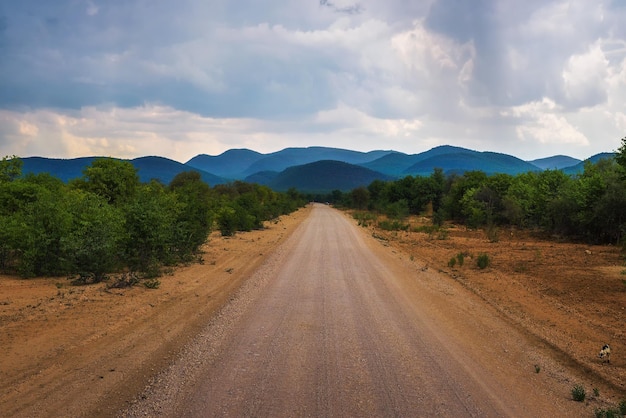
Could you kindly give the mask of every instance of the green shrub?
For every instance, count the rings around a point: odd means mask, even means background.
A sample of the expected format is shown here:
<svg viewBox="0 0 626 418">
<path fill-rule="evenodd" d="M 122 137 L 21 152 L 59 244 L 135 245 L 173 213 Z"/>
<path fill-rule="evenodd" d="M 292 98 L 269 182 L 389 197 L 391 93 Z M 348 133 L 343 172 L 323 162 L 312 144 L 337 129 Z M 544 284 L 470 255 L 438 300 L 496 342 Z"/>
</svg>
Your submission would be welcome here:
<svg viewBox="0 0 626 418">
<path fill-rule="evenodd" d="M 624 399 L 620 402 L 619 406 L 619 410 L 622 415 L 626 416 L 626 399 Z"/>
<path fill-rule="evenodd" d="M 439 226 L 435 225 L 421 225 L 412 229 L 413 232 L 417 232 L 424 233 L 431 235 L 435 232 L 439 230 Z"/>
<path fill-rule="evenodd" d="M 461 268 L 462 265 L 463 267 L 465 254 L 462 252 L 461 252 L 457 254 L 456 258 L 458 263 Z"/>
<path fill-rule="evenodd" d="M 490 259 L 488 255 L 486 254 L 480 254 L 477 259 L 477 265 L 480 269 L 484 269 L 488 267 L 490 264 Z"/>
<path fill-rule="evenodd" d="M 454 268 L 455 265 L 457 260 L 455 259 L 457 258 L 453 257 L 449 260 L 448 265 L 450 268 Z"/>
<path fill-rule="evenodd" d="M 381 229 L 389 231 L 395 231 L 400 230 L 407 231 L 409 227 L 409 224 L 406 224 L 398 220 L 383 220 L 378 222 L 378 225 Z"/>
<path fill-rule="evenodd" d="M 369 226 L 371 222 L 376 220 L 377 216 L 376 215 L 369 212 L 354 212 L 353 214 L 353 218 L 357 220 L 359 226 L 363 226 L 365 227 Z"/>
<path fill-rule="evenodd" d="M 580 402 L 584 402 L 584 401 L 586 397 L 586 392 L 583 386 L 579 384 L 578 384 L 573 387 L 571 391 L 572 399 L 575 401 Z"/>
<path fill-rule="evenodd" d="M 619 410 L 611 408 L 607 409 L 596 409 L 595 412 L 595 416 L 598 418 L 620 418 L 624 416 Z"/>
</svg>

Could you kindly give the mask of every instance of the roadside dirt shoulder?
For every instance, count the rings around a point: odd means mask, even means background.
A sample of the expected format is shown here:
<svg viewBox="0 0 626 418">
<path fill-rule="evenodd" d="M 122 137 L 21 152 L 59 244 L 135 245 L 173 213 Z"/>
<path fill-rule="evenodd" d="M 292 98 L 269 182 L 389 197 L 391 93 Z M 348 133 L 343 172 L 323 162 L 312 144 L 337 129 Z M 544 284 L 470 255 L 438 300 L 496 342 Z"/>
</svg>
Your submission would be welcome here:
<svg viewBox="0 0 626 418">
<path fill-rule="evenodd" d="M 492 231 L 490 236 L 484 231 L 449 225 L 438 231 L 429 230 L 430 219 L 416 217 L 410 219 L 408 231 L 385 231 L 371 224 L 367 228 L 369 233 L 398 258 L 414 266 L 416 272 L 432 271 L 438 273 L 436 281 L 447 278 L 469 290 L 487 305 L 496 310 L 513 326 L 529 338 L 537 351 L 524 354 L 527 361 L 533 361 L 538 375 L 549 374 L 563 383 L 566 392 L 563 396 L 570 396 L 569 390 L 576 384 L 581 384 L 586 388 L 587 398 L 586 402 L 590 409 L 615 407 L 620 401 L 626 399 L 626 269 L 621 248 L 613 246 L 593 246 L 540 239 L 525 231 L 506 229 Z M 609 343 L 613 352 L 610 364 L 603 363 L 598 356 L 601 346 Z M 476 265 L 479 255 L 486 255 L 490 265 L 482 270 Z M 539 353 L 546 353 L 549 357 L 542 357 Z"/>
<path fill-rule="evenodd" d="M 148 380 L 169 363 L 191 337 L 197 334 L 214 312 L 225 304 L 247 276 L 282 242 L 292 233 L 300 222 L 308 216 L 309 207 L 266 224 L 266 229 L 224 237 L 215 232 L 204 247 L 201 263 L 180 267 L 160 278 L 159 289 L 150 289 L 140 286 L 121 290 L 107 289 L 104 284 L 78 287 L 70 285 L 66 278 L 46 278 L 25 280 L 0 275 L 0 346 L 4 350 L 0 360 L 0 409 L 3 415 L 15 417 L 64 416 L 113 416 L 141 391 Z"/>
</svg>

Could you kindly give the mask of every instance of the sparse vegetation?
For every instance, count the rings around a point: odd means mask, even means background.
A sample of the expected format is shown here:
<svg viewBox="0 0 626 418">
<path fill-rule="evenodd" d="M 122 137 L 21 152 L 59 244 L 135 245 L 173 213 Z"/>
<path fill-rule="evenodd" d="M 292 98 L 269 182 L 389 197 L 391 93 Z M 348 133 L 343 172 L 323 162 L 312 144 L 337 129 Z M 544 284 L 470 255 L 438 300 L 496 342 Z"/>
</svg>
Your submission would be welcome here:
<svg viewBox="0 0 626 418">
<path fill-rule="evenodd" d="M 540 374 L 541 368 L 539 365 L 535 364 L 534 369 L 535 367 L 535 371 L 538 375 L 539 372 Z"/>
<path fill-rule="evenodd" d="M 440 229 L 440 227 L 436 225 L 419 225 L 421 226 L 414 227 L 411 232 L 416 232 L 428 234 L 430 236 L 431 236 Z"/>
<path fill-rule="evenodd" d="M 465 258 L 465 254 L 463 252 L 459 252 L 458 254 L 450 259 L 448 263 L 448 266 L 452 268 L 456 265 L 458 264 L 459 267 L 462 267 L 464 263 Z"/>
<path fill-rule="evenodd" d="M 140 283 L 140 279 L 138 275 L 133 272 L 128 273 L 124 273 L 118 276 L 111 282 L 107 284 L 107 289 L 120 289 L 129 288 L 134 286 Z"/>
<path fill-rule="evenodd" d="M 483 253 L 484 254 L 480 254 L 477 258 L 477 265 L 479 269 L 485 269 L 490 265 L 491 261 L 488 255 Z"/>
<path fill-rule="evenodd" d="M 410 228 L 408 223 L 403 223 L 402 221 L 393 219 L 394 220 L 385 219 L 387 220 L 382 220 L 378 222 L 378 227 L 383 230 L 390 231 L 397 231 L 399 230 L 406 231 Z"/>
<path fill-rule="evenodd" d="M 143 282 L 144 286 L 149 289 L 157 289 L 160 287 L 161 283 L 159 279 L 155 278 L 151 278 Z"/>
<path fill-rule="evenodd" d="M 600 418 L 620 418 L 624 417 L 624 413 L 620 412 L 620 410 L 616 408 L 610 408 L 606 409 L 600 408 L 602 409 L 596 409 L 595 412 L 595 417 Z"/>
<path fill-rule="evenodd" d="M 449 237 L 449 232 L 448 230 L 444 228 L 440 228 L 438 231 L 437 239 L 440 240 L 447 240 Z"/>
<path fill-rule="evenodd" d="M 370 212 L 362 211 L 358 211 L 353 213 L 353 218 L 357 220 L 359 226 L 367 227 L 373 222 L 377 220 L 377 216 L 374 214 Z"/>
<path fill-rule="evenodd" d="M 499 230 L 498 228 L 495 224 L 491 223 L 487 225 L 485 232 L 488 240 L 492 243 L 497 243 L 499 240 Z"/>
<path fill-rule="evenodd" d="M 586 398 L 586 392 L 584 387 L 580 384 L 576 384 L 572 389 L 571 391 L 572 399 L 575 401 L 580 402 L 584 402 Z"/>
<path fill-rule="evenodd" d="M 517 273 L 525 273 L 529 271 L 528 263 L 524 261 L 519 261 L 514 264 L 513 271 L 515 271 Z"/>
</svg>

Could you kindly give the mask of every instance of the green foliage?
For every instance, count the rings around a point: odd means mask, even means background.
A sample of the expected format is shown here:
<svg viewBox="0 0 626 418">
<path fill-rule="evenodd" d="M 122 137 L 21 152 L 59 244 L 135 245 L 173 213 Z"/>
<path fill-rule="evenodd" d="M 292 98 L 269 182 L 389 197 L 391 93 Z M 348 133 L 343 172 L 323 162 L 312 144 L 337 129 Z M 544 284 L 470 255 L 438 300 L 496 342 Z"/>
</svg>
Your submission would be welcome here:
<svg viewBox="0 0 626 418">
<path fill-rule="evenodd" d="M 0 162 L 0 184 L 5 183 L 11 182 L 20 177 L 22 173 L 23 161 L 15 156 L 4 156 Z"/>
<path fill-rule="evenodd" d="M 427 233 L 430 237 L 431 236 L 436 232 L 440 230 L 440 227 L 436 225 L 421 225 L 413 228 L 413 232 Z"/>
<path fill-rule="evenodd" d="M 10 173 L 0 184 L 0 269 L 5 272 L 18 273 L 24 277 L 47 275 L 68 275 L 77 284 L 96 283 L 107 279 L 107 274 L 126 269 L 141 272 L 142 277 L 158 277 L 163 266 L 196 259 L 200 246 L 206 241 L 216 219 L 222 228 L 228 228 L 228 234 L 262 227 L 263 222 L 294 211 L 305 202 L 295 189 L 284 194 L 275 192 L 266 187 L 239 182 L 211 189 L 196 172 L 180 173 L 167 187 L 155 181 L 144 184 L 139 183 L 134 168 L 125 162 L 111 159 L 99 159 L 84 170 L 84 176 L 68 185 L 48 174 L 27 175 L 20 178 L 5 159 L 0 166 L 4 173 Z"/>
<path fill-rule="evenodd" d="M 407 231 L 409 227 L 409 223 L 404 223 L 399 220 L 395 219 L 391 219 L 393 220 L 382 220 L 378 222 L 378 225 L 381 229 L 389 231 L 399 231 L 397 230 Z"/>
<path fill-rule="evenodd" d="M 168 187 L 169 191 L 174 193 L 178 206 L 173 234 L 173 250 L 177 252 L 179 259 L 183 260 L 191 257 L 206 240 L 211 231 L 214 219 L 214 214 L 212 208 L 212 192 L 209 186 L 201 180 L 200 174 L 194 171 L 180 173 L 174 178 Z"/>
<path fill-rule="evenodd" d="M 453 268 L 455 267 L 457 261 L 456 257 L 452 257 L 449 261 L 448 263 L 448 267 Z"/>
<path fill-rule="evenodd" d="M 483 269 L 487 268 L 490 264 L 491 261 L 488 255 L 483 253 L 484 254 L 480 254 L 477 258 L 477 266 L 480 268 L 478 269 Z"/>
<path fill-rule="evenodd" d="M 104 198 L 109 204 L 121 204 L 131 200 L 140 184 L 139 177 L 135 168 L 130 162 L 108 158 L 101 158 L 93 161 L 91 165 L 85 168 L 83 172 L 83 177 L 73 182 L 75 187 L 94 193 Z"/>
<path fill-rule="evenodd" d="M 384 208 L 383 213 L 387 216 L 392 219 L 403 219 L 407 217 L 409 213 L 409 209 L 407 201 L 403 199 L 387 204 Z"/>
<path fill-rule="evenodd" d="M 461 252 L 456 255 L 456 259 L 460 267 L 462 267 L 464 263 L 465 254 L 462 252 Z"/>
<path fill-rule="evenodd" d="M 356 209 L 363 210 L 367 208 L 369 204 L 370 198 L 370 194 L 369 190 L 364 187 L 360 187 L 353 190 L 350 194 L 351 199 L 352 203 L 352 207 L 355 207 Z"/>
<path fill-rule="evenodd" d="M 223 206 L 220 210 L 217 215 L 217 224 L 222 236 L 230 236 L 234 235 L 238 228 L 237 216 L 234 208 L 227 206 Z"/>
<path fill-rule="evenodd" d="M 615 159 L 618 164 L 625 170 L 626 170 L 626 137 L 625 137 L 621 139 L 621 145 L 618 149 L 616 153 Z"/>
<path fill-rule="evenodd" d="M 615 158 L 600 159 L 596 163 L 586 162 L 583 172 L 573 177 L 560 170 L 549 170 L 523 173 L 513 176 L 506 174 L 487 175 L 479 171 L 470 171 L 459 175 L 453 174 L 445 177 L 440 170 L 435 170 L 430 177 L 408 177 L 388 182 L 376 180 L 367 187 L 369 194 L 369 210 L 382 213 L 393 219 L 402 219 L 411 214 L 419 214 L 432 203 L 434 225 L 443 225 L 446 219 L 462 223 L 471 228 L 486 227 L 487 236 L 493 243 L 498 241 L 497 230 L 500 225 L 511 225 L 526 228 L 539 229 L 546 233 L 593 243 L 611 243 L 626 246 L 626 185 L 626 137 Z M 347 202 L 348 207 L 355 207 L 356 202 Z"/>
<path fill-rule="evenodd" d="M 145 271 L 153 271 L 158 264 L 174 264 L 177 254 L 175 245 L 176 221 L 182 206 L 178 202 L 175 195 L 167 192 L 164 186 L 154 181 L 139 188 L 132 200 L 125 204 L 123 208 L 125 219 L 124 223 L 126 234 L 124 246 L 124 251 L 129 267 L 134 270 Z"/>
<path fill-rule="evenodd" d="M 353 213 L 353 218 L 357 220 L 359 226 L 363 226 L 365 227 L 369 226 L 371 222 L 376 221 L 377 217 L 376 215 L 370 212 L 364 212 L 358 211 Z"/>
<path fill-rule="evenodd" d="M 572 399 L 575 401 L 580 402 L 584 402 L 584 401 L 586 397 L 586 392 L 583 386 L 579 384 L 578 384 L 573 387 L 571 391 Z"/>
<path fill-rule="evenodd" d="M 624 411 L 619 408 L 610 408 L 606 409 L 600 408 L 594 411 L 597 418 L 622 418 L 626 415 L 626 411 Z"/>
<path fill-rule="evenodd" d="M 71 190 L 67 192 L 68 209 L 71 216 L 71 225 L 67 233 L 60 238 L 61 250 L 67 259 L 71 271 L 87 272 L 94 273 L 97 282 L 102 280 L 105 274 L 118 268 L 121 264 L 121 254 L 124 235 L 124 220 L 121 211 L 107 204 L 104 199 L 96 195 L 79 191 Z"/>
</svg>

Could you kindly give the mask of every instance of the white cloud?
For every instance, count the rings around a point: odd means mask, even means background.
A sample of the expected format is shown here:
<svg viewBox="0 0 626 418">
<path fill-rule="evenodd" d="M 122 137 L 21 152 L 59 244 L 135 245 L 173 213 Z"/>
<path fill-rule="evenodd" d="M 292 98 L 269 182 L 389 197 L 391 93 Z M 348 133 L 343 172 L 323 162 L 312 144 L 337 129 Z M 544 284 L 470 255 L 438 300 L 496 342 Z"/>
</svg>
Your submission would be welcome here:
<svg viewBox="0 0 626 418">
<path fill-rule="evenodd" d="M 609 1 L 540 0 L 463 3 L 455 0 L 404 1 L 342 0 L 328 1 L 272 0 L 268 2 L 182 0 L 178 2 L 100 2 L 93 0 L 9 2 L 0 15 L 0 47 L 7 58 L 0 61 L 0 154 L 67 156 L 100 154 L 136 157 L 150 152 L 183 161 L 198 153 L 218 153 L 232 147 L 246 147 L 265 152 L 288 146 L 325 145 L 359 149 L 392 148 L 412 154 L 443 143 L 537 158 L 556 153 L 573 153 L 580 158 L 613 149 L 626 130 L 626 28 L 626 10 Z"/>
<path fill-rule="evenodd" d="M 588 107 L 598 105 L 607 101 L 607 90 L 608 84 L 607 80 L 609 73 L 608 62 L 598 42 L 584 53 L 580 54 L 572 55 L 569 59 L 563 73 L 565 96 L 567 102 L 570 106 L 581 107 Z"/>
<path fill-rule="evenodd" d="M 574 126 L 570 122 L 560 111 L 559 107 L 550 99 L 544 98 L 542 101 L 530 103 L 512 108 L 509 111 L 503 112 L 503 116 L 511 116 L 521 121 L 516 128 L 517 136 L 524 142 L 533 142 L 541 144 L 568 144 L 585 146 L 589 144 L 589 139 Z"/>
</svg>

